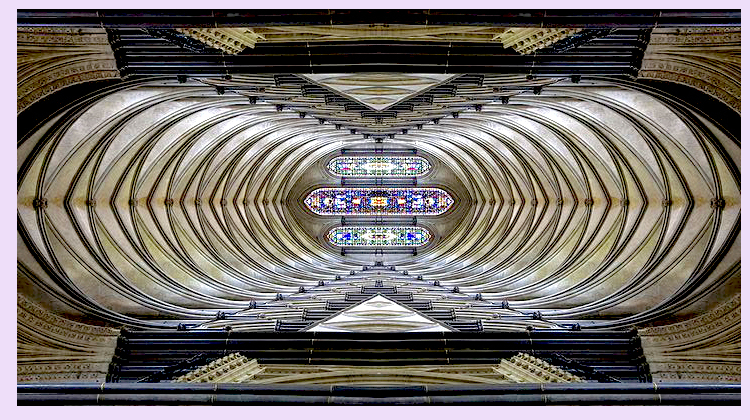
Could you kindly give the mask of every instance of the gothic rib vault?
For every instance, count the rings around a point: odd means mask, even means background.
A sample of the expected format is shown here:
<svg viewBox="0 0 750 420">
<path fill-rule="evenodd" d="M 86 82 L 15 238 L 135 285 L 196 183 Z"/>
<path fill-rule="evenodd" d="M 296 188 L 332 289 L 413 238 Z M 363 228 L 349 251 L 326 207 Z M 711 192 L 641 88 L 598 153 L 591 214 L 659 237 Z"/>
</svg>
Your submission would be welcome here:
<svg viewBox="0 0 750 420">
<path fill-rule="evenodd" d="M 620 80 L 594 79 L 575 84 L 562 80 L 551 84 L 539 95 L 518 95 L 510 105 L 492 103 L 382 142 L 383 147 L 418 148 L 435 162 L 434 174 L 424 183 L 443 185 L 459 194 L 450 229 L 441 228 L 436 217 L 423 217 L 437 235 L 434 246 L 414 257 L 384 256 L 384 263 L 496 301 L 534 310 L 554 319 L 594 317 L 600 325 L 620 326 L 649 321 L 666 311 L 688 315 L 700 305 L 700 296 L 737 277 L 739 213 L 738 145 L 726 134 L 685 107 Z M 249 104 L 242 94 L 219 94 L 210 86 L 159 79 L 119 88 L 62 113 L 31 136 L 19 149 L 19 226 L 37 257 L 19 255 L 19 262 L 41 279 L 48 275 L 33 269 L 42 261 L 73 290 L 80 291 L 81 300 L 70 306 L 115 322 L 155 325 L 134 315 L 199 319 L 246 306 L 249 300 L 269 300 L 348 271 L 372 258 L 341 258 L 321 243 L 332 218 L 316 217 L 302 206 L 304 191 L 336 182 L 324 173 L 328 159 L 343 147 L 374 144 L 333 126 L 261 103 Z"/>
<path fill-rule="evenodd" d="M 361 331 L 388 329 L 383 320 L 415 313 L 412 326 L 452 332 L 590 331 L 623 331 L 637 326 L 655 380 L 739 382 L 740 200 L 740 145 L 738 135 L 722 127 L 694 104 L 633 80 L 603 76 L 531 78 L 514 74 L 454 74 L 409 91 L 397 88 L 417 76 L 394 73 L 317 75 L 260 73 L 215 77 L 140 76 L 110 84 L 71 100 L 27 133 L 19 133 L 17 179 L 19 339 L 19 382 L 71 380 L 56 370 L 65 361 L 77 362 L 78 379 L 103 381 L 109 372 L 103 366 L 114 352 L 116 327 L 141 330 L 315 331 L 327 318 Z M 319 188 L 374 188 L 444 188 L 456 202 L 443 214 L 372 220 L 314 214 L 305 204 L 306 195 Z M 326 239 L 331 229 L 348 223 L 355 226 L 412 224 L 430 232 L 430 242 L 408 253 L 343 250 Z M 354 181 L 332 174 L 327 167 L 333 157 L 369 155 L 421 156 L 432 168 L 426 175 L 400 180 Z M 19 114 L 45 94 L 29 82 L 40 78 L 19 60 Z M 394 300 L 392 311 L 358 316 L 356 306 L 378 294 Z M 739 110 L 733 82 L 721 81 L 720 100 Z M 329 83 L 353 77 L 358 84 L 348 92 Z M 18 42 L 37 35 L 39 31 L 21 30 Z M 284 370 L 273 362 L 259 361 L 259 365 Z M 56 332 L 48 336 L 35 332 L 36 327 Z"/>
</svg>

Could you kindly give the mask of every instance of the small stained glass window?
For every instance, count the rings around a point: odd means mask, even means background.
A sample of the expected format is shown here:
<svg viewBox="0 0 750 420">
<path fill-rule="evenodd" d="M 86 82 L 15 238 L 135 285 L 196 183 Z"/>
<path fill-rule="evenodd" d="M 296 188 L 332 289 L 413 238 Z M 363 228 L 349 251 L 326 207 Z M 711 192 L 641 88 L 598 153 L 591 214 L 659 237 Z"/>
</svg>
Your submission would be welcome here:
<svg viewBox="0 0 750 420">
<path fill-rule="evenodd" d="M 339 156 L 331 160 L 328 165 L 329 171 L 335 175 L 347 177 L 405 177 L 420 176 L 426 174 L 430 168 L 430 164 L 427 159 L 416 156 Z"/>
<path fill-rule="evenodd" d="M 437 188 L 320 188 L 311 192 L 304 200 L 306 206 L 313 212 L 320 215 L 438 215 L 447 211 L 454 202 L 453 198 L 444 190 Z"/>
<path fill-rule="evenodd" d="M 329 231 L 327 238 L 333 246 L 350 247 L 419 247 L 427 244 L 431 238 L 430 232 L 424 228 L 411 226 L 381 227 L 383 226 L 359 226 L 355 227 L 337 227 Z"/>
</svg>

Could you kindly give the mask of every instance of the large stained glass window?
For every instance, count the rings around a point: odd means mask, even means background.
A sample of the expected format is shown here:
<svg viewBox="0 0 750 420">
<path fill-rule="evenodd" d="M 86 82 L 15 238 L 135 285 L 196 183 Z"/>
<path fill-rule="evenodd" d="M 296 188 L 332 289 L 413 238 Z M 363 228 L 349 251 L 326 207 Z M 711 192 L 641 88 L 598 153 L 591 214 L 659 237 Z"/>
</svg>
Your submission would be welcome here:
<svg viewBox="0 0 750 420">
<path fill-rule="evenodd" d="M 426 174 L 430 168 L 429 162 L 424 158 L 416 156 L 339 156 L 331 160 L 328 164 L 328 169 L 335 175 L 349 177 L 403 177 L 420 176 Z"/>
<path fill-rule="evenodd" d="M 401 246 L 416 247 L 422 246 L 427 244 L 431 237 L 430 232 L 424 228 L 411 226 L 386 227 L 380 226 L 358 226 L 356 227 L 337 227 L 329 231 L 327 238 L 332 245 L 344 247 L 397 247 Z"/>
<path fill-rule="evenodd" d="M 307 207 L 313 212 L 319 215 L 438 215 L 447 211 L 454 202 L 453 198 L 444 190 L 437 188 L 320 188 L 311 192 L 304 200 Z"/>
</svg>

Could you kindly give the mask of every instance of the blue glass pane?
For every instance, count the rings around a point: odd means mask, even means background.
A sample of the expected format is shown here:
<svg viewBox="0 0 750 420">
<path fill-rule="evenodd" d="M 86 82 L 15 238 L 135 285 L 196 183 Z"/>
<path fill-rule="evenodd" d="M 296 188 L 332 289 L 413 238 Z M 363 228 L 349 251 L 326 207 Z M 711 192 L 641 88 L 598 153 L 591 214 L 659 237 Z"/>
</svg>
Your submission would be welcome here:
<svg viewBox="0 0 750 420">
<path fill-rule="evenodd" d="M 328 232 L 327 238 L 330 243 L 336 246 L 347 247 L 397 247 L 402 246 L 417 247 L 425 245 L 430 241 L 431 235 L 429 231 L 420 227 L 406 226 L 390 227 L 368 226 L 366 227 L 337 227 Z"/>
<path fill-rule="evenodd" d="M 444 190 L 437 188 L 321 188 L 313 191 L 305 198 L 304 202 L 309 209 L 319 215 L 439 215 L 448 210 L 454 202 L 453 198 Z"/>
</svg>

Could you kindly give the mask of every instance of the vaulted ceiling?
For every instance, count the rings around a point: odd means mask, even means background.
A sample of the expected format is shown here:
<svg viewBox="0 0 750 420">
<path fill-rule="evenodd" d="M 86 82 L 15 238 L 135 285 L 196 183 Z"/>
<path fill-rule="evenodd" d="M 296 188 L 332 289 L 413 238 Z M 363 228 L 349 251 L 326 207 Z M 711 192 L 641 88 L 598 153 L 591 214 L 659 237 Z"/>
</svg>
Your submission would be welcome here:
<svg viewBox="0 0 750 420">
<path fill-rule="evenodd" d="M 548 318 L 624 317 L 613 324 L 649 320 L 662 312 L 683 310 L 721 284 L 737 280 L 739 259 L 739 146 L 736 140 L 688 107 L 630 82 L 603 78 L 549 81 L 542 92 L 516 94 L 509 104 L 485 99 L 481 109 L 470 109 L 389 138 L 371 139 L 312 117 L 300 118 L 300 109 L 278 108 L 271 99 L 249 103 L 243 91 L 219 93 L 210 83 L 157 78 L 115 87 L 61 111 L 19 146 L 19 233 L 31 252 L 19 252 L 19 263 L 42 279 L 52 293 L 73 297 L 72 305 L 124 323 L 134 316 L 208 317 L 218 309 L 244 308 L 249 300 L 271 299 L 374 261 L 374 257 L 343 256 L 320 240 L 339 218 L 315 216 L 301 205 L 306 193 L 318 186 L 337 186 L 338 180 L 326 172 L 325 164 L 343 148 L 414 148 L 433 162 L 436 170 L 420 184 L 445 187 L 456 192 L 459 204 L 448 216 L 419 218 L 437 234 L 433 245 L 416 255 L 385 255 L 381 259 L 413 273 L 522 308 L 541 309 Z"/>
<path fill-rule="evenodd" d="M 604 328 L 648 323 L 666 314 L 685 316 L 699 313 L 740 286 L 740 147 L 738 135 L 715 123 L 701 108 L 621 75 L 636 76 L 646 39 L 633 27 L 598 33 L 575 30 L 581 44 L 557 57 L 553 46 L 543 46 L 546 64 L 512 50 L 503 52 L 509 67 L 487 55 L 475 63 L 484 70 L 473 73 L 452 60 L 442 75 L 433 73 L 429 54 L 410 53 L 432 76 L 365 67 L 367 72 L 330 71 L 338 64 L 322 60 L 314 73 L 294 62 L 303 52 L 268 41 L 233 57 L 187 48 L 188 40 L 123 26 L 108 33 L 121 74 L 133 77 L 67 101 L 31 131 L 18 137 L 18 246 L 19 290 L 46 300 L 59 314 L 92 316 L 111 323 L 159 327 L 164 319 L 211 319 L 217 311 L 242 309 L 251 301 L 271 300 L 378 260 L 496 302 L 508 301 L 516 308 L 540 311 L 547 319 L 591 319 Z M 432 244 L 415 254 L 343 255 L 322 238 L 341 219 L 316 216 L 303 206 L 304 196 L 316 187 L 341 185 L 324 167 L 344 149 L 415 151 L 430 160 L 435 169 L 417 184 L 445 188 L 457 198 L 456 206 L 444 216 L 418 218 L 435 236 Z M 601 55 L 591 59 L 602 66 L 586 74 L 587 62 L 579 61 L 573 71 L 559 67 L 570 56 L 582 61 L 608 48 L 620 57 L 608 65 Z M 260 58 L 268 59 L 268 72 L 217 74 L 216 69 L 229 64 L 245 70 Z M 191 75 L 173 63 L 192 57 Z M 291 28 L 256 30 L 271 38 Z M 372 46 L 381 41 L 373 34 L 362 36 Z M 335 46 L 354 47 L 334 36 Z M 162 60 L 153 58 L 158 50 L 167 51 Z M 334 47 L 318 39 L 320 50 Z"/>
</svg>

